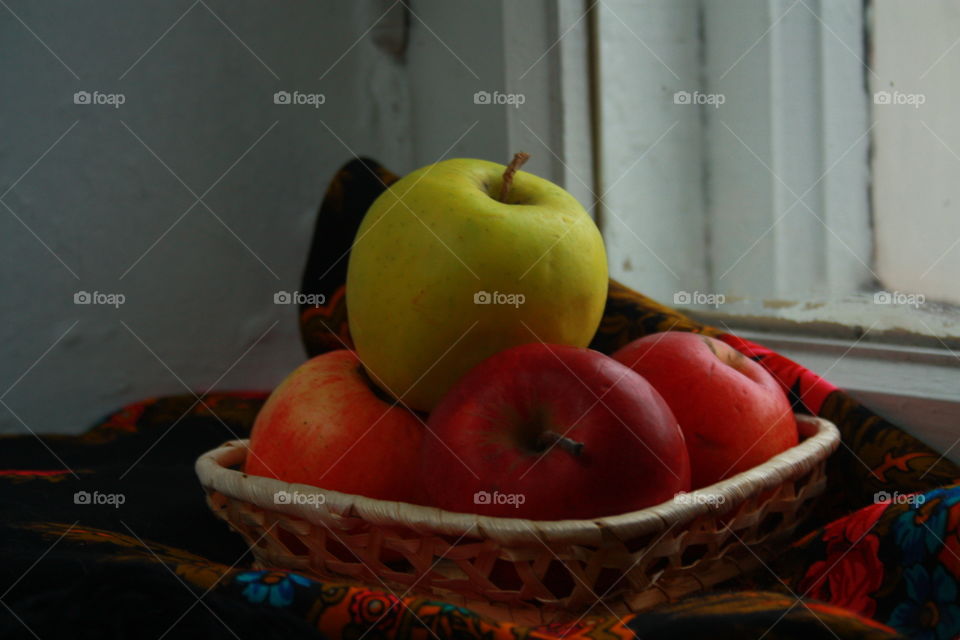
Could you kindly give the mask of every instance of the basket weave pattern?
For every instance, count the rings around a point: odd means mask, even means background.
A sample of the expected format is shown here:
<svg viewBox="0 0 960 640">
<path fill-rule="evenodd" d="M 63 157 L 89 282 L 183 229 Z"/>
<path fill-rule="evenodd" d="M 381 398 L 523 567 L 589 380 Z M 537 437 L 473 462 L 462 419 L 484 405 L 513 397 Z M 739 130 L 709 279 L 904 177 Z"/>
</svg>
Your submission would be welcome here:
<svg viewBox="0 0 960 640">
<path fill-rule="evenodd" d="M 243 474 L 231 467 L 241 467 L 247 451 L 245 439 L 229 442 L 199 458 L 196 467 L 211 509 L 249 542 L 259 566 L 290 569 L 327 579 L 347 578 L 406 592 L 420 592 L 524 622 L 539 623 L 561 620 L 593 609 L 620 614 L 640 610 L 710 586 L 753 569 L 780 550 L 824 490 L 826 460 L 839 444 L 839 433 L 831 422 L 797 415 L 803 441 L 799 445 L 746 472 L 661 505 L 626 514 L 592 520 L 539 521 L 446 512 L 435 508 L 378 500 Z M 298 499 L 278 502 L 276 496 L 283 492 Z"/>
</svg>

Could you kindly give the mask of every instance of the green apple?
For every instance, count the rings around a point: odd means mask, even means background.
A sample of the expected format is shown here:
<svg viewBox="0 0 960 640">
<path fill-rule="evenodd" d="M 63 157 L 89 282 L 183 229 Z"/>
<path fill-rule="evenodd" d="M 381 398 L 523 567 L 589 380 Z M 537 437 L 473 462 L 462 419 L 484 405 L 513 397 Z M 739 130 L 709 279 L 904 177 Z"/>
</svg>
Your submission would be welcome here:
<svg viewBox="0 0 960 640">
<path fill-rule="evenodd" d="M 349 260 L 346 292 L 349 329 L 359 356 L 374 381 L 412 409 L 429 411 L 463 374 L 489 356 L 510 347 L 538 341 L 580 347 L 588 345 L 600 322 L 607 294 L 608 274 L 604 242 L 595 224 L 577 200 L 558 185 L 515 168 L 524 161 L 520 153 L 510 166 L 474 159 L 450 159 L 416 170 L 392 185 L 372 204 L 359 228 Z"/>
</svg>

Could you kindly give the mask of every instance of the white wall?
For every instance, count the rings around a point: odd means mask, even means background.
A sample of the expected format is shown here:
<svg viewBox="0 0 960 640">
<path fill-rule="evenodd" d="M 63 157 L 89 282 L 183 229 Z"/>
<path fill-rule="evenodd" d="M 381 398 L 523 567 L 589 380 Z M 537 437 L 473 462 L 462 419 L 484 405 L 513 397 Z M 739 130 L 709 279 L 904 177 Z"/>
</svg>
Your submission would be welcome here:
<svg viewBox="0 0 960 640">
<path fill-rule="evenodd" d="M 698 3 L 694 0 L 610 0 L 598 6 L 597 17 L 599 39 L 600 189 L 605 196 L 601 217 L 612 277 L 668 305 L 678 290 L 706 290 L 708 285 L 707 236 L 703 183 L 704 175 L 703 115 L 700 107 L 674 104 L 674 92 L 702 90 L 700 39 L 698 27 Z"/>
<path fill-rule="evenodd" d="M 960 214 L 960 183 L 956 178 L 960 169 L 960 128 L 957 124 L 957 105 L 960 100 L 960 85 L 956 82 L 960 61 L 960 4 L 950 0 L 932 0 L 919 4 L 877 0 L 873 8 L 873 69 L 871 90 L 891 95 L 891 104 L 873 104 L 875 127 L 873 167 L 874 174 L 873 195 L 877 271 L 887 290 L 925 294 L 928 298 L 960 303 Z"/>
<path fill-rule="evenodd" d="M 0 8 L 0 126 L 0 196 L 12 212 L 0 206 L 0 314 L 0 421 L 0 432 L 80 432 L 107 412 L 143 397 L 215 389 L 269 389 L 303 359 L 295 308 L 273 305 L 274 291 L 297 289 L 313 229 L 315 210 L 334 171 L 355 154 L 373 156 L 400 174 L 445 157 L 479 157 L 506 162 L 516 150 L 534 153 L 527 169 L 566 185 L 589 207 L 592 192 L 586 64 L 586 25 L 579 0 L 477 3 L 470 0 L 423 0 L 411 5 L 406 53 L 400 58 L 387 51 L 403 37 L 403 16 L 390 0 L 272 3 L 220 0 L 124 3 L 8 0 L 11 11 Z M 121 308 L 73 305 L 78 290 L 125 295 Z M 324 93 L 321 107 L 274 105 L 274 92 Z M 75 91 L 124 94 L 121 107 L 73 104 Z M 474 103 L 476 91 L 523 94 L 523 107 Z"/>
<path fill-rule="evenodd" d="M 188 387 L 203 391 L 235 364 L 216 389 L 269 389 L 303 358 L 294 308 L 273 305 L 273 291 L 297 289 L 313 226 L 315 209 L 334 170 L 352 155 L 321 122 L 359 154 L 371 154 L 401 171 L 411 169 L 407 100 L 392 59 L 364 37 L 322 80 L 318 80 L 382 12 L 385 3 L 287 3 L 282 7 L 250 1 L 209 0 L 205 5 L 155 0 L 134 3 L 7 0 L 12 13 L 0 8 L 0 127 L 0 193 L 12 212 L 0 206 L 0 395 L 12 411 L 36 432 L 79 432 L 106 412 L 146 396 L 187 392 L 183 385 L 123 326 L 125 322 Z M 318 109 L 273 104 L 273 93 L 280 90 L 325 93 L 326 103 Z M 76 290 L 123 293 L 127 300 L 120 309 L 72 304 Z M 199 196 L 230 169 L 204 199 L 221 221 L 199 204 L 174 225 L 195 198 L 127 129 L 124 122 Z M 73 94 L 80 90 L 125 94 L 121 108 L 73 104 Z M 0 405 L 0 433 L 27 432 L 20 420 Z M 269 129 L 260 142 L 241 159 L 246 150 Z"/>
<path fill-rule="evenodd" d="M 519 150 L 532 155 L 524 169 L 563 185 L 591 212 L 594 198 L 588 86 L 587 22 L 581 0 L 506 0 L 479 2 L 472 0 L 422 0 L 412 5 L 410 44 L 405 66 L 411 104 L 414 160 L 417 166 L 433 163 L 443 157 L 474 157 L 505 163 Z M 475 104 L 475 93 L 479 91 L 516 100 L 515 105 Z"/>
</svg>

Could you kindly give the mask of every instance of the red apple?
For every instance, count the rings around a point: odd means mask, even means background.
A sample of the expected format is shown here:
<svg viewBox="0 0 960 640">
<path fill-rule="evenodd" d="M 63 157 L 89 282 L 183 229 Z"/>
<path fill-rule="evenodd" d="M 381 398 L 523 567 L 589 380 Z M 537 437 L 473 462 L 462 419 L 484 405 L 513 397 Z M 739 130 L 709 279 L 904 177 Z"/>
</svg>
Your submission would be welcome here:
<svg viewBox="0 0 960 640">
<path fill-rule="evenodd" d="M 664 398 L 678 419 L 689 449 L 694 489 L 706 486 L 756 466 L 798 443 L 798 431 L 790 403 L 777 382 L 763 367 L 725 343 L 707 336 L 684 332 L 665 332 L 645 336 L 625 346 L 613 354 L 614 358 L 645 377 Z"/>
<path fill-rule="evenodd" d="M 424 430 L 421 421 L 407 409 L 384 398 L 368 380 L 355 353 L 346 349 L 317 356 L 297 368 L 273 391 L 257 417 L 250 437 L 250 448 L 245 468 L 247 473 L 385 500 L 422 502 L 418 479 L 419 450 Z"/>
<path fill-rule="evenodd" d="M 535 343 L 510 348 L 482 361 L 456 383 L 431 414 L 427 424 L 436 437 L 424 438 L 422 465 L 426 492 L 435 505 L 447 510 L 496 516 L 541 519 L 587 519 L 632 511 L 667 501 L 680 491 L 689 489 L 689 458 L 679 426 L 664 400 L 642 377 L 607 356 L 589 349 Z"/>
</svg>

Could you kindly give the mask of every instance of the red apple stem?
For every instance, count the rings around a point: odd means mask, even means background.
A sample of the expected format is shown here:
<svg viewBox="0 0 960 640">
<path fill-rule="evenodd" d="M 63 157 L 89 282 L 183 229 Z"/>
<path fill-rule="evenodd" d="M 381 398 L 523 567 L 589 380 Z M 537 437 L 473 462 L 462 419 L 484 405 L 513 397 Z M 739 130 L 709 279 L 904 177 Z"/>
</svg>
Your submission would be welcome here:
<svg viewBox="0 0 960 640">
<path fill-rule="evenodd" d="M 503 174 L 499 200 L 505 202 L 511 188 L 515 174 L 530 158 L 530 154 L 523 152 L 516 153 Z"/>
<path fill-rule="evenodd" d="M 540 443 L 545 449 L 555 444 L 575 457 L 579 457 L 582 453 L 584 445 L 580 442 L 574 440 L 568 437 L 552 431 L 545 431 L 539 436 Z"/>
</svg>

